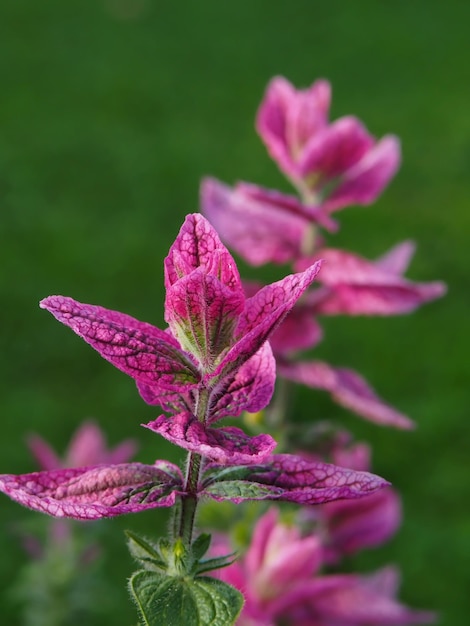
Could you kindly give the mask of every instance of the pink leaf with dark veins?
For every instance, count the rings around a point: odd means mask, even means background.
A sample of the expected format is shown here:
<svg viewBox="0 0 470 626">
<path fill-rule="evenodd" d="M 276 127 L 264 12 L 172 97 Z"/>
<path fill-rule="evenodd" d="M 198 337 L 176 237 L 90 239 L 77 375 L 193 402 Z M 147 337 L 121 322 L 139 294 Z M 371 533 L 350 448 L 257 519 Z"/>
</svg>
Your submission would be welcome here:
<svg viewBox="0 0 470 626">
<path fill-rule="evenodd" d="M 182 478 L 178 468 L 168 463 L 162 467 L 133 463 L 115 465 L 103 465 L 92 467 L 53 470 L 20 475 L 0 475 L 0 490 L 14 500 L 32 509 L 57 517 L 68 517 L 81 520 L 90 520 L 136 512 L 157 507 L 173 506 L 177 494 L 182 492 Z"/>
<path fill-rule="evenodd" d="M 233 427 L 212 428 L 206 427 L 190 413 L 182 413 L 171 417 L 161 416 L 155 420 L 143 426 L 159 434 L 176 445 L 185 449 L 199 454 L 221 464 L 231 464 L 258 463 L 271 453 L 277 444 L 269 435 L 262 434 L 254 437 L 249 437 L 240 429 Z"/>
<path fill-rule="evenodd" d="M 333 400 L 363 417 L 378 424 L 392 426 L 404 429 L 414 428 L 414 423 L 406 416 L 384 402 L 361 376 L 352 370 L 344 368 L 335 368 L 323 362 L 317 361 L 291 362 L 278 360 L 278 373 L 285 378 L 312 388 L 322 389 L 330 392 Z"/>
<path fill-rule="evenodd" d="M 304 205 L 295 197 L 246 183 L 238 183 L 232 188 L 212 178 L 207 178 L 202 181 L 200 192 L 202 211 L 214 226 L 226 244 L 249 263 L 258 266 L 271 262 L 279 264 L 290 262 L 302 255 L 309 253 L 313 243 L 312 224 L 318 224 L 331 231 L 337 230 L 337 225 L 326 213 L 316 207 Z"/>
<path fill-rule="evenodd" d="M 307 176 L 312 172 L 318 175 L 321 182 L 326 182 L 340 175 L 360 160 L 363 155 L 373 146 L 374 140 L 360 121 L 353 117 L 341 117 L 330 125 L 324 128 L 310 141 L 305 150 L 300 165 L 302 176 Z"/>
<path fill-rule="evenodd" d="M 446 286 L 440 282 L 416 283 L 403 278 L 397 271 L 406 268 L 410 253 L 409 245 L 405 244 L 392 249 L 390 253 L 377 261 L 370 261 L 352 253 L 336 249 L 322 249 L 312 258 L 298 262 L 298 269 L 318 258 L 323 259 L 324 265 L 318 281 L 326 287 L 318 292 L 313 291 L 310 297 L 312 313 L 334 315 L 338 314 L 359 315 L 389 315 L 409 313 L 425 302 L 438 298 L 446 292 Z"/>
<path fill-rule="evenodd" d="M 267 285 L 246 301 L 244 313 L 240 317 L 235 333 L 238 340 L 225 357 L 214 375 L 225 373 L 238 367 L 257 351 L 260 347 L 269 337 L 292 309 L 297 301 L 314 280 L 320 269 L 321 261 L 312 265 L 303 272 L 289 275 L 280 281 Z"/>
<path fill-rule="evenodd" d="M 186 392 L 182 391 L 179 392 L 141 383 L 137 380 L 137 388 L 141 396 L 146 403 L 150 405 L 159 406 L 165 411 L 172 413 L 176 413 L 188 410 L 194 405 L 194 401 L 192 390 Z"/>
<path fill-rule="evenodd" d="M 246 411 L 254 413 L 266 407 L 270 401 L 273 395 L 276 376 L 276 363 L 269 342 L 265 342 L 259 350 L 245 363 L 237 370 L 223 380 L 221 384 L 223 388 L 215 390 L 216 398 L 211 406 L 210 414 L 212 422 L 226 416 L 231 416 L 235 417 Z"/>
<path fill-rule="evenodd" d="M 386 480 L 369 472 L 357 471 L 321 462 L 308 461 L 301 457 L 288 454 L 268 456 L 248 474 L 241 478 L 233 480 L 228 478 L 226 486 L 222 478 L 218 481 L 216 475 L 216 466 L 211 465 L 209 469 L 211 480 L 205 487 L 207 495 L 217 500 L 227 499 L 237 502 L 252 499 L 281 500 L 306 505 L 319 504 L 341 499 L 356 498 L 371 494 L 389 485 Z M 259 491 L 258 497 L 253 497 L 252 492 L 256 495 L 257 487 Z"/>
<path fill-rule="evenodd" d="M 196 385 L 199 379 L 199 374 L 189 355 L 181 350 L 177 341 L 169 334 L 147 323 L 141 322 L 127 315 L 98 306 L 79 303 L 71 298 L 60 296 L 51 296 L 41 301 L 40 307 L 49 311 L 59 321 L 68 326 L 95 349 L 100 355 L 122 371 L 141 383 L 160 386 L 168 389 L 178 389 Z"/>
<path fill-rule="evenodd" d="M 338 185 L 322 204 L 324 210 L 331 213 L 350 205 L 368 205 L 374 201 L 393 177 L 400 166 L 401 156 L 401 151 L 399 139 L 392 135 L 387 135 L 375 144 L 360 160 L 347 170 L 343 174 Z"/>
<path fill-rule="evenodd" d="M 217 278 L 204 272 L 203 268 L 198 268 L 182 278 L 167 289 L 165 307 L 165 319 L 183 349 L 198 358 L 205 370 L 211 369 L 216 358 L 224 349 L 231 344 L 234 330 L 238 317 L 244 308 L 245 297 L 242 290 L 234 291 L 230 289 Z"/>
<path fill-rule="evenodd" d="M 241 282 L 237 267 L 232 257 L 221 241 L 217 233 L 208 221 L 201 214 L 189 214 L 186 218 L 184 223 L 164 262 L 165 272 L 165 284 L 166 290 L 182 278 L 198 268 L 203 268 L 204 272 L 217 278 L 225 285 L 234 291 L 241 291 Z"/>
</svg>

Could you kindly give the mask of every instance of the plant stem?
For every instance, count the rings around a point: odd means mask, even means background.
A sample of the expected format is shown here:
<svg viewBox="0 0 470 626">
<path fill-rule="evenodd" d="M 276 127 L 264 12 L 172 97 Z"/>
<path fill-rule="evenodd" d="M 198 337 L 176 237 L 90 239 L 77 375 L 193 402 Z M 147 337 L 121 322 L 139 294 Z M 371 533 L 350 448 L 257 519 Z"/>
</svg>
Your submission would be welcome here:
<svg viewBox="0 0 470 626">
<path fill-rule="evenodd" d="M 198 501 L 198 491 L 200 475 L 202 467 L 202 456 L 197 453 L 189 452 L 187 459 L 186 474 L 184 487 L 185 495 L 181 497 L 181 507 L 179 521 L 179 529 L 178 536 L 183 542 L 185 546 L 189 547 L 191 543 L 192 539 L 195 517 Z M 209 389 L 201 389 L 195 402 L 194 413 L 199 421 L 204 424 L 208 421 Z"/>
<path fill-rule="evenodd" d="M 181 501 L 181 506 L 179 522 L 179 530 L 178 535 L 186 546 L 191 545 L 195 517 L 198 500 L 197 491 L 201 466 L 201 455 L 194 453 L 189 453 L 187 460 L 187 467 L 185 484 L 184 488 L 187 495 L 182 496 Z"/>
</svg>

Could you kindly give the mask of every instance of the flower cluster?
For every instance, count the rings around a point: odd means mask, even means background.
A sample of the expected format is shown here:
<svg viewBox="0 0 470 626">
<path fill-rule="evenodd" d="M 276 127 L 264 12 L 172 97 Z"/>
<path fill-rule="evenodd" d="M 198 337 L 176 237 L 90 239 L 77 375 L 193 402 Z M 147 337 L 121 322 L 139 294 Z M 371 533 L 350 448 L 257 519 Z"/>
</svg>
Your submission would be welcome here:
<svg viewBox="0 0 470 626">
<path fill-rule="evenodd" d="M 126 461 L 127 447 L 107 456 L 80 440 L 69 455 L 67 468 L 63 468 L 47 445 L 37 438 L 31 443 L 44 471 L 20 475 L 0 474 L 0 490 L 21 504 L 53 516 L 91 520 L 162 507 L 173 509 L 170 537 L 154 542 L 129 532 L 129 549 L 142 568 L 130 579 L 130 588 L 145 624 L 227 624 L 264 625 L 290 624 L 336 626 L 367 624 L 410 624 L 429 620 L 429 614 L 410 611 L 394 600 L 395 574 L 389 569 L 370 578 L 320 573 L 321 566 L 338 563 L 344 554 L 380 543 L 394 532 L 400 520 L 400 500 L 387 481 L 371 473 L 364 448 L 356 448 L 339 432 L 326 455 L 313 445 L 308 452 L 294 448 L 288 437 L 275 453 L 274 420 L 266 419 L 266 431 L 250 435 L 240 427 L 221 425 L 221 420 L 264 411 L 268 418 L 277 374 L 286 380 L 329 391 L 336 401 L 375 422 L 408 429 L 412 422 L 383 401 L 357 372 L 297 357 L 299 352 L 312 348 L 322 339 L 319 315 L 388 315 L 408 312 L 445 292 L 442 283 L 415 284 L 402 277 L 414 250 L 407 241 L 372 263 L 351 253 L 327 247 L 319 229 L 334 233 L 338 226 L 330 214 L 351 204 L 368 204 L 375 200 L 397 169 L 400 158 L 398 139 L 390 136 L 376 142 L 359 120 L 349 116 L 330 124 L 327 120 L 331 89 L 326 81 L 319 81 L 306 91 L 298 91 L 279 77 L 271 82 L 257 116 L 257 127 L 268 151 L 300 194 L 299 198 L 245 183 L 229 187 L 211 178 L 203 181 L 201 195 L 202 212 L 188 215 L 164 262 L 166 328 L 161 329 L 123 313 L 61 296 L 48 296 L 39 305 L 88 343 L 107 361 L 135 380 L 140 397 L 148 404 L 160 407 L 162 413 L 143 426 L 186 451 L 185 469 L 162 459 L 150 464 Z M 233 565 L 234 554 L 214 554 L 209 559 L 210 535 L 194 535 L 195 516 L 201 500 L 241 502 L 252 499 L 300 504 L 298 520 L 305 532 L 282 525 L 274 508 L 262 517 L 255 529 L 253 541 L 243 560 Z M 293 273 L 265 286 L 242 282 L 235 262 L 222 240 L 253 265 L 291 263 Z M 276 409 L 287 426 L 288 405 L 277 402 Z M 219 578 L 203 575 L 225 567 Z"/>
<path fill-rule="evenodd" d="M 322 540 L 319 534 L 302 535 L 298 526 L 281 522 L 278 509 L 272 508 L 260 518 L 255 527 L 249 549 L 241 560 L 218 572 L 220 578 L 238 588 L 245 594 L 246 602 L 237 626 L 274 626 L 281 624 L 308 626 L 356 626 L 366 624 L 377 626 L 395 626 L 428 623 L 436 618 L 432 612 L 411 610 L 395 600 L 399 579 L 398 571 L 391 565 L 370 575 L 322 573 L 321 569 L 324 562 Z M 221 539 L 217 549 L 226 551 Z"/>
<path fill-rule="evenodd" d="M 308 288 L 270 339 L 278 374 L 285 382 L 275 403 L 264 412 L 264 422 L 283 429 L 285 447 L 303 447 L 303 459 L 327 461 L 358 471 L 370 470 L 370 449 L 364 444 L 353 444 L 349 435 L 330 424 L 318 423 L 297 439 L 289 423 L 288 385 L 296 383 L 328 391 L 334 401 L 374 423 L 405 429 L 413 428 L 413 421 L 380 398 L 365 379 L 355 371 L 302 356 L 302 352 L 315 348 L 324 336 L 319 319 L 327 315 L 395 315 L 408 313 L 445 293 L 443 282 L 415 283 L 403 277 L 415 250 L 413 242 L 403 241 L 373 262 L 353 253 L 328 246 L 325 238 L 339 228 L 331 214 L 348 206 L 373 203 L 395 173 L 401 161 L 399 139 L 389 135 L 376 142 L 360 121 L 349 115 L 329 124 L 328 115 L 331 91 L 329 83 L 321 79 L 305 90 L 296 90 L 286 79 L 277 77 L 270 82 L 257 115 L 256 128 L 268 152 L 299 193 L 297 197 L 241 181 L 232 188 L 210 177 L 201 182 L 201 208 L 225 242 L 250 265 L 289 264 L 298 272 L 321 260 L 322 266 L 314 285 Z M 219 572 L 219 577 L 243 591 L 247 600 L 239 622 L 240 626 L 291 624 L 323 626 L 341 626 L 369 624 L 411 624 L 432 621 L 433 614 L 409 610 L 396 602 L 397 572 L 390 567 L 371 576 L 330 573 L 328 568 L 339 566 L 343 557 L 383 543 L 395 533 L 401 522 L 401 502 L 397 492 L 389 487 L 357 500 L 339 500 L 316 507 L 302 507 L 293 527 L 280 523 L 278 510 L 272 509 L 256 524 L 250 546 L 242 560 Z M 262 286 L 258 283 L 244 282 L 246 293 L 254 296 Z M 229 541 L 219 537 L 219 547 Z"/>
<path fill-rule="evenodd" d="M 354 204 L 368 204 L 375 200 L 397 170 L 400 160 L 400 147 L 396 136 L 387 136 L 377 142 L 356 118 L 348 116 L 328 124 L 330 85 L 324 80 L 317 81 L 309 89 L 296 91 L 285 78 L 274 78 L 269 85 L 257 116 L 257 129 L 271 156 L 300 193 L 300 198 L 246 183 L 238 183 L 232 188 L 210 177 L 201 184 L 201 203 L 203 212 L 215 227 L 223 240 L 251 265 L 258 266 L 271 262 L 278 264 L 290 263 L 297 272 L 321 259 L 323 264 L 315 286 L 306 291 L 286 320 L 272 337 L 271 344 L 276 357 L 278 375 L 291 381 L 329 392 L 335 401 L 368 420 L 401 428 L 414 426 L 410 419 L 383 401 L 359 374 L 349 369 L 334 367 L 326 363 L 298 358 L 298 353 L 315 347 L 324 337 L 318 317 L 336 315 L 394 315 L 407 313 L 445 293 L 445 286 L 442 282 L 415 283 L 403 277 L 414 252 L 414 243 L 407 241 L 398 244 L 377 260 L 369 261 L 356 254 L 327 246 L 320 229 L 330 233 L 338 228 L 330 213 Z M 255 294 L 260 285 L 247 283 L 244 288 Z"/>
</svg>

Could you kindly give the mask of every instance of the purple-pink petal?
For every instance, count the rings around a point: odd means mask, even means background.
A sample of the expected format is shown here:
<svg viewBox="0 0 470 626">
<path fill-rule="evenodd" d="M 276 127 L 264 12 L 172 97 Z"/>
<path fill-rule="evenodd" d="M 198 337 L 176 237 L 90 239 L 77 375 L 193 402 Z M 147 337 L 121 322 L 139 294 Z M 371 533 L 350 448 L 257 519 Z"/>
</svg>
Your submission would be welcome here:
<svg viewBox="0 0 470 626">
<path fill-rule="evenodd" d="M 212 422 L 226 416 L 231 416 L 235 417 L 246 411 L 254 413 L 266 407 L 271 400 L 274 390 L 276 375 L 276 363 L 269 342 L 265 342 L 258 351 L 245 363 L 222 381 L 219 389 L 215 389 L 210 412 Z"/>
<path fill-rule="evenodd" d="M 204 425 L 195 418 L 191 413 L 187 412 L 170 417 L 162 416 L 143 426 L 161 435 L 172 443 L 189 451 L 197 453 L 222 465 L 227 464 L 234 465 L 250 463 L 258 463 L 271 453 L 277 444 L 269 435 L 263 434 L 253 437 L 246 435 L 241 429 L 233 427 L 212 428 Z"/>
<path fill-rule="evenodd" d="M 343 173 L 340 183 L 322 204 L 324 211 L 332 212 L 353 204 L 367 205 L 375 201 L 385 187 L 394 176 L 399 167 L 401 158 L 400 142 L 395 136 L 387 135 L 378 142 L 365 154 L 359 162 Z"/>
<path fill-rule="evenodd" d="M 204 370 L 210 370 L 217 356 L 232 343 L 233 333 L 238 317 L 244 308 L 245 298 L 242 289 L 232 291 L 216 277 L 205 273 L 204 269 L 200 267 L 167 288 L 165 306 L 165 319 L 183 349 L 191 354 L 199 360 Z"/>
<path fill-rule="evenodd" d="M 235 333 L 240 338 L 227 354 L 216 372 L 218 374 L 238 367 L 260 348 L 292 309 L 297 301 L 314 280 L 320 269 L 321 263 L 317 262 L 303 272 L 289 275 L 280 281 L 268 285 L 259 290 L 253 297 L 247 299 L 244 312 L 240 317 Z"/>
<path fill-rule="evenodd" d="M 289 314 L 275 331 L 269 340 L 273 350 L 276 355 L 286 355 L 315 347 L 323 339 L 323 331 L 317 320 L 314 316 L 309 306 L 305 306 L 303 303 L 295 306 Z"/>
<path fill-rule="evenodd" d="M 30 434 L 27 439 L 27 444 L 32 454 L 36 460 L 39 466 L 43 470 L 51 470 L 60 468 L 62 466 L 62 462 L 60 458 L 49 444 L 43 438 L 36 434 Z"/>
<path fill-rule="evenodd" d="M 285 493 L 280 499 L 305 504 L 317 504 L 345 498 L 355 498 L 370 494 L 390 484 L 382 478 L 369 472 L 357 471 L 321 462 L 309 461 L 299 456 L 287 454 L 271 455 L 265 464 L 269 464 L 270 472 L 253 473 L 251 479 L 256 480 L 262 484 L 284 489 Z"/>
<path fill-rule="evenodd" d="M 190 357 L 181 350 L 176 340 L 169 334 L 147 323 L 141 322 L 127 315 L 98 306 L 79 303 L 71 298 L 60 296 L 51 296 L 41 301 L 40 306 L 48 311 L 61 322 L 69 327 L 116 367 L 138 381 L 150 385 L 155 384 L 172 389 L 194 386 L 198 382 L 199 374 Z"/>
<path fill-rule="evenodd" d="M 151 508 L 173 506 L 177 493 L 181 493 L 181 483 L 171 474 L 159 467 L 137 463 L 128 463 L 117 465 L 103 465 L 92 467 L 52 470 L 21 475 L 0 475 L 0 490 L 14 500 L 30 508 L 57 517 L 68 517 L 81 520 L 90 520 L 136 512 Z"/>
<path fill-rule="evenodd" d="M 406 272 L 416 250 L 416 244 L 410 240 L 406 240 L 396 245 L 380 257 L 375 260 L 374 264 L 380 270 L 389 274 L 394 274 L 400 276 Z"/>
<path fill-rule="evenodd" d="M 293 178 L 298 178 L 298 161 L 305 145 L 311 137 L 326 124 L 330 102 L 330 86 L 328 82 L 323 80 L 316 81 L 310 88 L 303 90 L 296 90 L 284 77 L 275 77 L 269 84 L 257 115 L 256 126 L 258 132 L 265 144 L 271 157 L 276 161 L 281 170 Z"/>
<path fill-rule="evenodd" d="M 398 529 L 402 520 L 400 498 L 392 488 L 387 488 L 360 499 L 339 501 L 326 504 L 322 507 L 320 515 L 325 521 L 328 534 L 325 550 L 326 556 L 329 562 L 336 562 L 344 555 L 355 553 L 366 548 L 371 548 L 382 544 L 392 537 Z"/>
<path fill-rule="evenodd" d="M 166 290 L 183 277 L 200 268 L 206 273 L 217 278 L 225 285 L 233 291 L 241 291 L 241 283 L 237 267 L 233 259 L 221 241 L 218 234 L 205 217 L 199 214 L 191 214 L 186 216 L 184 223 L 164 262 L 165 274 L 165 284 Z"/>
<path fill-rule="evenodd" d="M 369 472 L 357 471 L 317 461 L 310 461 L 295 455 L 281 454 L 268 456 L 253 468 L 253 472 L 247 473 L 241 478 L 231 481 L 232 489 L 226 492 L 223 488 L 223 482 L 210 484 L 206 487 L 205 494 L 217 500 L 230 500 L 237 503 L 246 500 L 275 500 L 291 502 L 304 505 L 321 504 L 341 499 L 359 498 L 373 493 L 390 484 L 382 478 Z M 211 464 L 211 471 L 214 472 L 215 466 Z M 235 488 L 240 484 L 240 489 Z"/>
<path fill-rule="evenodd" d="M 314 180 L 313 189 L 320 188 L 329 181 L 340 176 L 358 162 L 373 146 L 374 140 L 360 121 L 353 117 L 343 117 L 323 129 L 311 139 L 305 148 L 300 166 L 302 177 L 308 179 L 309 174 L 314 174 Z"/>
<path fill-rule="evenodd" d="M 407 607 L 376 585 L 373 576 L 369 577 L 354 575 L 330 575 L 318 579 L 305 586 L 303 592 L 303 598 L 297 598 L 297 607 L 292 605 L 291 611 L 286 612 L 292 617 L 296 616 L 297 608 L 301 606 L 300 613 L 304 612 L 305 620 L 299 619 L 294 623 L 304 626 L 311 623 L 330 624 L 337 626 L 403 626 L 415 624 L 433 623 L 437 617 L 433 612 L 413 610 Z"/>
<path fill-rule="evenodd" d="M 190 409 L 194 401 L 191 390 L 187 391 L 175 391 L 160 387 L 157 385 L 150 385 L 137 381 L 137 388 L 139 393 L 145 402 L 150 405 L 159 406 L 165 411 L 172 413 L 176 413 Z"/>
<path fill-rule="evenodd" d="M 239 255 L 252 265 L 259 266 L 270 262 L 282 264 L 298 257 L 305 241 L 307 241 L 310 224 L 302 215 L 290 211 L 276 203 L 251 197 L 240 188 L 233 189 L 213 179 L 205 179 L 201 186 L 201 209 L 220 234 L 223 240 Z"/>
<path fill-rule="evenodd" d="M 290 362 L 286 361 L 278 361 L 278 373 L 285 378 L 312 388 L 322 389 L 330 392 L 333 400 L 361 416 L 375 423 L 405 429 L 413 428 L 414 424 L 409 418 L 384 402 L 361 376 L 352 370 L 341 368 L 335 368 L 323 362 L 317 361 Z"/>
<path fill-rule="evenodd" d="M 441 282 L 415 283 L 400 276 L 398 271 L 406 266 L 410 255 L 410 244 L 405 244 L 390 251 L 390 257 L 386 256 L 373 263 L 355 254 L 336 249 L 322 249 L 314 257 L 300 261 L 297 265 L 299 269 L 320 257 L 325 262 L 318 280 L 326 287 L 311 294 L 309 301 L 313 311 L 318 314 L 334 315 L 338 314 L 359 315 L 389 315 L 409 313 L 425 302 L 438 298 L 445 293 L 447 287 Z"/>
<path fill-rule="evenodd" d="M 201 185 L 200 198 L 202 210 L 227 244 L 251 265 L 258 266 L 271 262 L 279 264 L 290 262 L 303 254 L 307 254 L 312 244 L 311 224 L 318 224 L 330 231 L 337 231 L 337 224 L 320 208 L 304 205 L 295 197 L 247 183 L 239 183 L 232 188 L 212 178 L 205 178 Z"/>
</svg>

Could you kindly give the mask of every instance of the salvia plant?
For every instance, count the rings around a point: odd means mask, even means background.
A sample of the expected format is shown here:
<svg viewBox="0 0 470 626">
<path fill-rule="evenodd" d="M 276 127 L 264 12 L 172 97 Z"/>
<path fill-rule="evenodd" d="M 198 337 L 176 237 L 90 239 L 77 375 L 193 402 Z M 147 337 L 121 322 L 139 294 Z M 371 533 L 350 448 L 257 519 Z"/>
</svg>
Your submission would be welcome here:
<svg viewBox="0 0 470 626">
<path fill-rule="evenodd" d="M 138 393 L 146 403 L 159 407 L 163 414 L 142 426 L 186 451 L 182 468 L 162 458 L 149 465 L 120 458 L 89 458 L 68 468 L 45 462 L 43 472 L 0 476 L 0 489 L 15 501 L 60 519 L 95 520 L 156 508 L 170 508 L 172 519 L 168 536 L 148 539 L 128 530 L 128 546 L 139 567 L 128 583 L 143 624 L 177 626 L 286 626 L 349 626 L 416 624 L 434 620 L 431 613 L 407 608 L 396 599 L 399 573 L 390 566 L 367 576 L 340 572 L 343 557 L 380 544 L 393 535 L 401 521 L 400 497 L 386 480 L 370 472 L 370 449 L 330 422 L 315 420 L 301 430 L 293 425 L 290 398 L 295 383 L 327 391 L 335 401 L 374 423 L 407 429 L 413 421 L 385 402 L 358 373 L 304 356 L 322 340 L 322 315 L 390 315 L 407 313 L 445 293 L 443 283 L 416 284 L 403 277 L 415 248 L 406 240 L 375 261 L 328 246 L 325 238 L 339 228 L 332 215 L 347 206 L 373 203 L 396 172 L 400 162 L 399 141 L 392 135 L 377 141 L 358 119 L 349 116 L 329 123 L 330 84 L 322 80 L 299 92 L 284 78 L 274 78 L 269 85 L 257 115 L 256 127 L 270 155 L 298 192 L 292 196 L 244 182 L 231 187 L 212 178 L 201 182 L 201 214 L 188 214 L 164 262 L 166 328 L 161 329 L 122 313 L 62 296 L 49 296 L 39 304 L 88 343 L 105 359 L 136 381 Z M 224 500 L 238 505 L 227 523 L 245 530 L 242 543 L 217 528 L 212 536 L 195 523 L 201 507 L 218 507 L 224 517 Z M 270 284 L 243 282 L 226 244 L 252 266 L 289 264 L 293 272 Z M 258 501 L 256 520 L 244 501 Z M 223 423 L 224 418 L 238 418 L 244 429 Z M 46 447 L 34 444 L 41 458 Z M 277 502 L 268 509 L 264 501 Z"/>
</svg>

